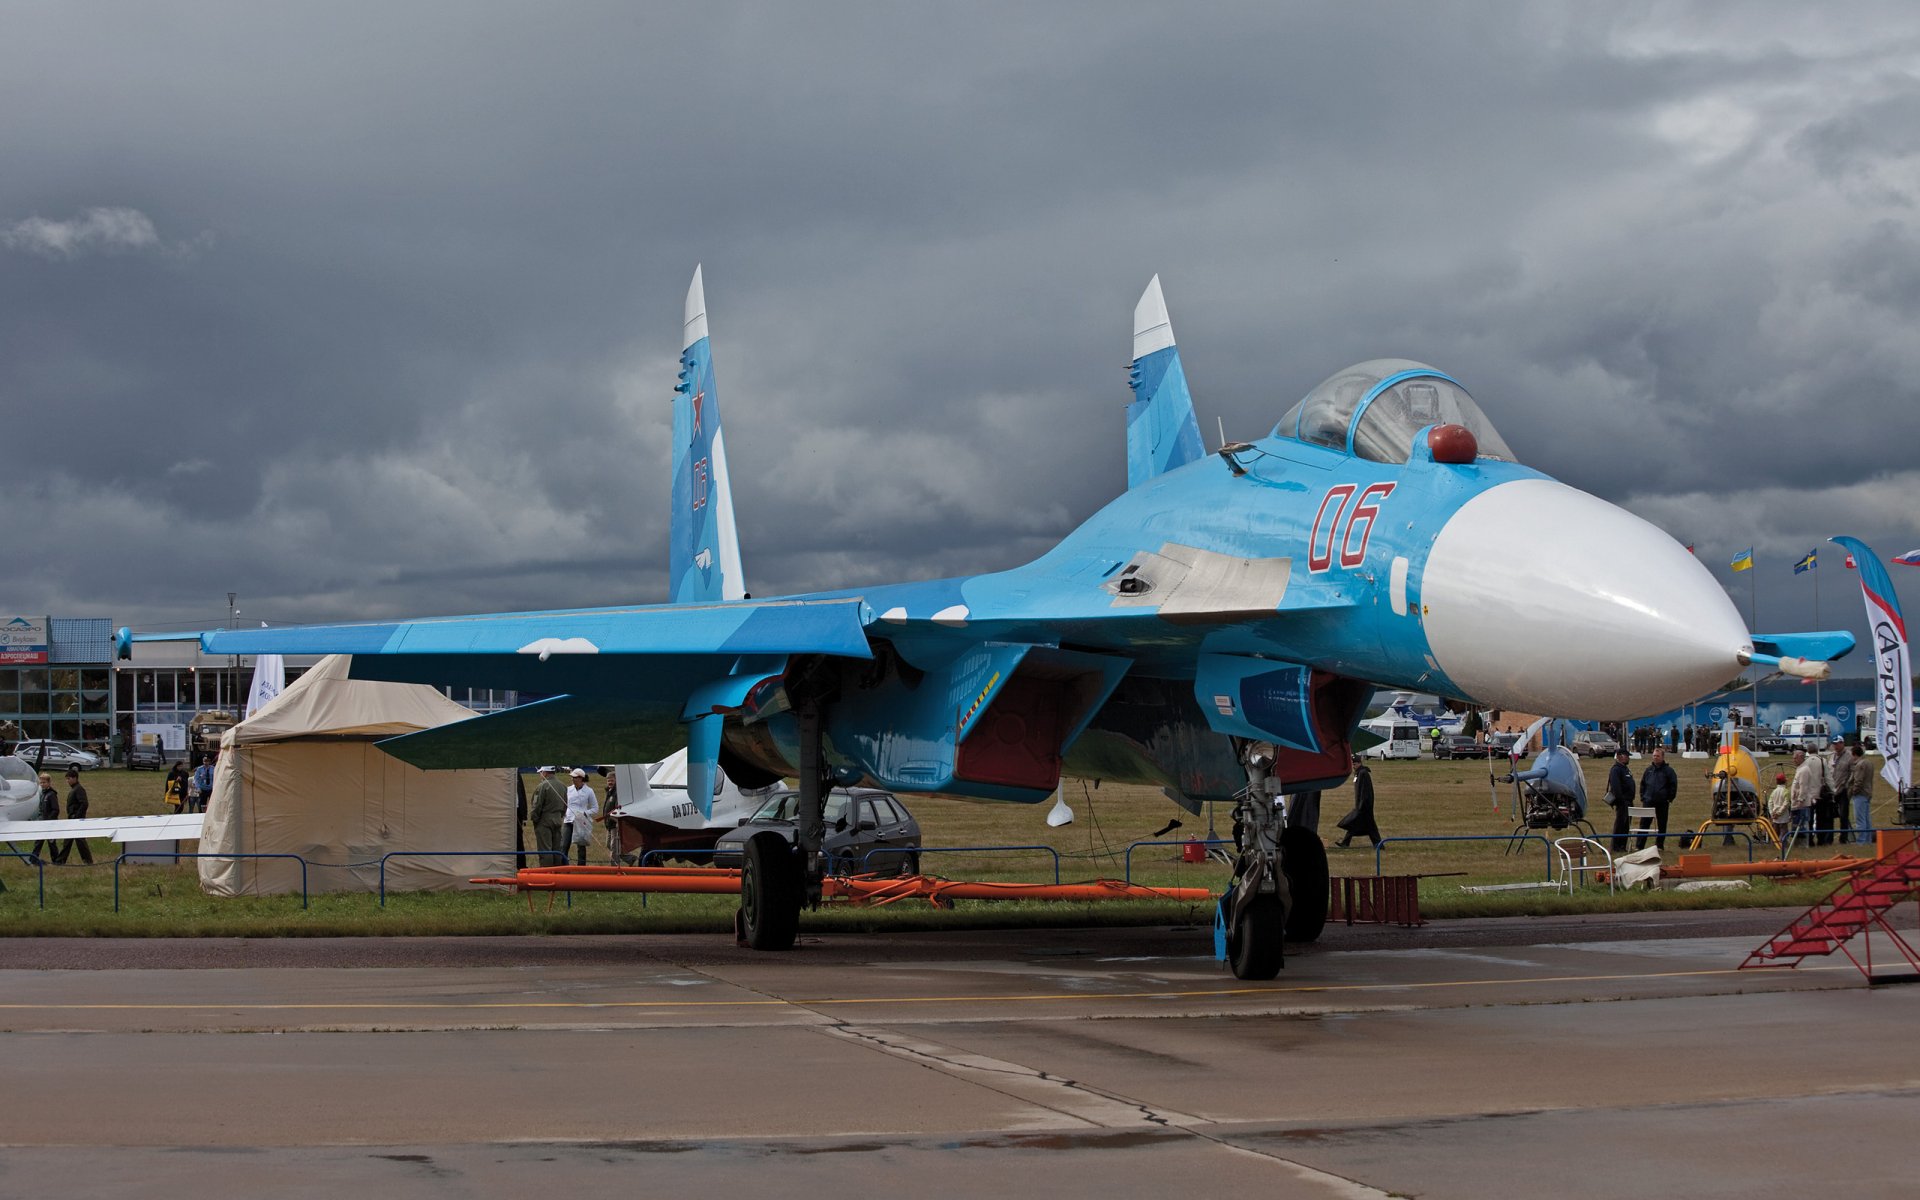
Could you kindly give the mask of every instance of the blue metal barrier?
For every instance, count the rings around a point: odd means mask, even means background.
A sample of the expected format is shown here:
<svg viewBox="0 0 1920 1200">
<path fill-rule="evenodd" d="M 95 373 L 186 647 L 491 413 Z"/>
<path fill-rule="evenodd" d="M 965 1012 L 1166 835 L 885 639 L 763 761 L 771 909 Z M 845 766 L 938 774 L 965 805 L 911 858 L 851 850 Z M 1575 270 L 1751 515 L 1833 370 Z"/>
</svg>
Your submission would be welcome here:
<svg viewBox="0 0 1920 1200">
<path fill-rule="evenodd" d="M 1133 852 L 1137 847 L 1152 846 L 1182 846 L 1196 842 L 1203 845 L 1232 845 L 1234 841 L 1230 838 L 1213 837 L 1204 839 L 1198 838 L 1135 841 L 1127 846 L 1124 858 L 1125 873 L 1124 878 L 1127 883 L 1131 884 L 1131 860 Z"/>
<path fill-rule="evenodd" d="M 1382 851 L 1388 842 L 1418 843 L 1422 842 L 1483 841 L 1503 841 L 1511 845 L 1518 841 L 1535 840 L 1542 842 L 1547 876 L 1551 877 L 1553 870 L 1552 847 L 1551 842 L 1541 834 L 1524 833 L 1488 835 L 1434 835 L 1385 837 L 1375 844 L 1376 860 L 1376 876 L 1383 875 Z"/>
<path fill-rule="evenodd" d="M 12 843 L 5 843 L 6 852 L 34 867 L 38 875 L 38 907 L 45 909 L 45 876 L 46 862 L 31 853 L 19 851 Z"/>
<path fill-rule="evenodd" d="M 379 903 L 384 909 L 387 897 L 386 880 L 386 865 L 389 859 L 397 857 L 493 857 L 558 856 L 561 860 L 561 865 L 565 865 L 567 856 L 565 851 L 510 851 L 506 850 L 448 851 L 405 850 L 384 853 L 378 862 L 379 880 Z M 567 906 L 571 908 L 571 892 L 567 896 Z"/>
<path fill-rule="evenodd" d="M 120 912 L 121 868 L 127 860 L 137 858 L 175 860 L 183 858 L 200 859 L 290 859 L 300 863 L 302 886 L 302 909 L 309 908 L 308 863 L 301 855 L 286 853 L 229 853 L 166 851 L 160 852 L 123 852 L 114 862 L 114 912 Z"/>
</svg>

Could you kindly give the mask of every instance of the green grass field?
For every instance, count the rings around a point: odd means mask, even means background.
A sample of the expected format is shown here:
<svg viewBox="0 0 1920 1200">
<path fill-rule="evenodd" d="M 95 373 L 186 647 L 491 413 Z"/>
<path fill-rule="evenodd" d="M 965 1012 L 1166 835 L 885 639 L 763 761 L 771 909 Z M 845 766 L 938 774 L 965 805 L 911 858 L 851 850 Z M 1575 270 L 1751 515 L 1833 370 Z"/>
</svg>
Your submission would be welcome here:
<svg viewBox="0 0 1920 1200">
<path fill-rule="evenodd" d="M 45 908 L 40 907 L 35 870 L 14 857 L 0 858 L 0 934 L 19 936 L 299 936 L 724 931 L 731 928 L 732 898 L 594 893 L 528 899 L 505 889 L 390 895 L 386 907 L 367 894 L 316 894 L 304 910 L 299 895 L 221 899 L 201 894 L 195 867 L 128 863 L 121 870 L 117 913 L 112 843 L 94 841 L 95 867 L 48 867 Z M 1537 840 L 1508 855 L 1506 836 L 1514 826 L 1511 787 L 1490 789 L 1484 763 L 1423 761 L 1380 763 L 1374 770 L 1377 818 L 1388 841 L 1377 858 L 1383 874 L 1421 875 L 1421 905 L 1428 916 L 1451 917 L 1812 903 L 1833 887 L 1831 879 L 1781 884 L 1756 879 L 1749 890 L 1701 893 L 1666 891 L 1611 895 L 1601 886 L 1566 895 L 1549 891 L 1472 894 L 1464 886 L 1542 881 L 1549 877 L 1548 854 Z M 1069 781 L 1066 794 L 1079 819 L 1060 830 L 1045 825 L 1046 807 L 973 804 L 909 798 L 928 847 L 1033 845 L 1056 850 L 1065 882 L 1126 875 L 1128 849 L 1177 817 L 1183 825 L 1166 838 L 1206 837 L 1207 819 L 1184 813 L 1150 788 Z M 1032 902 L 961 902 L 949 912 L 912 900 L 875 909 L 833 905 L 804 918 L 803 931 L 1098 923 L 1211 923 L 1211 907 L 1160 901 L 1064 905 Z M 1052 880 L 1054 859 L 1045 851 L 926 853 L 926 872 L 961 879 Z M 1215 862 L 1184 863 L 1177 845 L 1136 847 L 1131 858 L 1132 879 L 1151 886 L 1223 888 L 1228 872 Z M 159 773 L 106 770 L 88 774 L 93 816 L 161 812 Z M 1707 815 L 1704 760 L 1681 760 L 1672 829 L 1690 828 Z M 1334 875 L 1374 875 L 1376 853 L 1359 846 L 1328 851 Z M 1334 823 L 1350 806 L 1350 787 L 1323 797 L 1321 831 L 1336 841 Z M 1717 862 L 1746 861 L 1745 846 L 1723 847 L 1716 837 L 1706 850 Z M 1607 761 L 1586 764 L 1590 794 L 1601 794 Z M 1794 858 L 1827 857 L 1861 848 L 1796 848 Z M 1229 832 L 1230 819 L 1224 805 L 1215 815 L 1221 835 Z M 1395 842 L 1420 836 L 1484 840 Z M 1772 847 L 1756 847 L 1755 857 L 1772 858 Z M 1594 813 L 1604 835 L 1609 813 Z"/>
</svg>

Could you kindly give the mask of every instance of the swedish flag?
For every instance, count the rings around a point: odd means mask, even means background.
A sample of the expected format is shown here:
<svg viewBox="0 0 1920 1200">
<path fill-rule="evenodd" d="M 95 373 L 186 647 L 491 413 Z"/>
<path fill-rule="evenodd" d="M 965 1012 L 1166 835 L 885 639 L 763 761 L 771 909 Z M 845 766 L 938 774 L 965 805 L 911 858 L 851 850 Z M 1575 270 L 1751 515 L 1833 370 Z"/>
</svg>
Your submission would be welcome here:
<svg viewBox="0 0 1920 1200">
<path fill-rule="evenodd" d="M 1749 570 L 1753 568 L 1752 553 L 1752 547 L 1735 554 L 1730 564 L 1731 569 L 1736 572 Z"/>
<path fill-rule="evenodd" d="M 1793 569 L 1795 574 L 1799 574 L 1817 567 L 1817 549 L 1809 552 L 1802 559 L 1796 562 Z"/>
</svg>

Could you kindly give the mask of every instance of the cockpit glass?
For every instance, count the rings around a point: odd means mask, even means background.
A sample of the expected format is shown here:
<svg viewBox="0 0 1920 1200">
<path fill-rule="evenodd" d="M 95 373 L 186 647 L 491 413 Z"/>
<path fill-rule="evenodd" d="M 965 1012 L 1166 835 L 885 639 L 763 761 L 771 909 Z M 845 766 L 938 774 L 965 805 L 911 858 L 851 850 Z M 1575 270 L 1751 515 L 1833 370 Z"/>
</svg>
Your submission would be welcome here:
<svg viewBox="0 0 1920 1200">
<path fill-rule="evenodd" d="M 1414 436 L 1428 424 L 1462 424 L 1476 436 L 1479 457 L 1515 461 L 1512 451 L 1466 391 L 1431 368 L 1409 360 L 1383 359 L 1363 363 L 1338 373 L 1323 382 L 1281 420 L 1274 434 L 1343 450 L 1351 428 L 1354 455 L 1367 460 L 1392 463 L 1408 461 Z M 1382 389 L 1379 384 L 1396 376 L 1407 376 Z"/>
</svg>

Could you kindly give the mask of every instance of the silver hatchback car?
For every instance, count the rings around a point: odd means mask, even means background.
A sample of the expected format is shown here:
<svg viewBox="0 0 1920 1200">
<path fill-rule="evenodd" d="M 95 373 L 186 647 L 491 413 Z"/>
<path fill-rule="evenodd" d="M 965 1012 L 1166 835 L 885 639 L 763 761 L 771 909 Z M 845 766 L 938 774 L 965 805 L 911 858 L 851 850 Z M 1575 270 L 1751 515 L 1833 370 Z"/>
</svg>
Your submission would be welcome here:
<svg viewBox="0 0 1920 1200">
<path fill-rule="evenodd" d="M 73 767 L 85 770 L 99 769 L 103 764 L 100 756 L 92 752 L 61 741 L 36 739 L 15 743 L 12 754 L 30 763 L 39 763 L 42 768 L 63 768 Z"/>
</svg>

